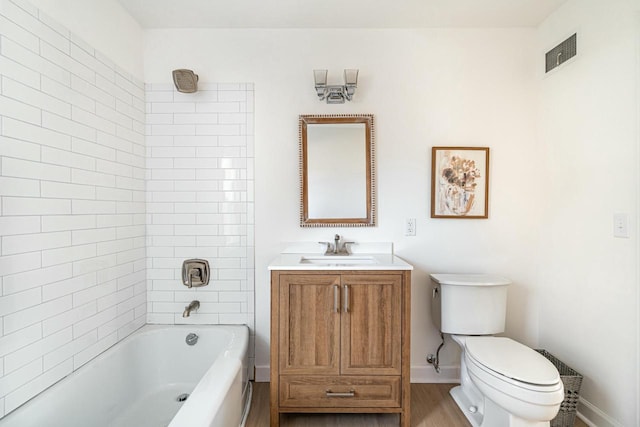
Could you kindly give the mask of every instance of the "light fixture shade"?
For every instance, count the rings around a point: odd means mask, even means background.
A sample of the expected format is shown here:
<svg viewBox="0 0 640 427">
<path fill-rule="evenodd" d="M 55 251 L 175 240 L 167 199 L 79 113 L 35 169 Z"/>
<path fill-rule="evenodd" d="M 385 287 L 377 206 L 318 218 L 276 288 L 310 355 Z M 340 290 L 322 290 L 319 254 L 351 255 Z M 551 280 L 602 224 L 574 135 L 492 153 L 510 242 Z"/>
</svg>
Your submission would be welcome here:
<svg viewBox="0 0 640 427">
<path fill-rule="evenodd" d="M 358 73 L 359 69 L 345 69 L 344 72 L 344 76 L 345 84 L 348 86 L 357 87 Z"/>
<path fill-rule="evenodd" d="M 327 85 L 327 78 L 328 70 L 324 69 L 326 70 L 314 70 L 314 76 L 315 86 L 318 87 L 323 87 Z"/>
<path fill-rule="evenodd" d="M 355 93 L 357 87 L 358 69 L 344 69 L 344 85 L 327 85 L 328 70 L 324 69 L 317 69 L 313 70 L 315 87 L 316 93 L 320 101 L 325 101 L 329 104 L 341 104 L 347 101 L 351 101 Z"/>
</svg>

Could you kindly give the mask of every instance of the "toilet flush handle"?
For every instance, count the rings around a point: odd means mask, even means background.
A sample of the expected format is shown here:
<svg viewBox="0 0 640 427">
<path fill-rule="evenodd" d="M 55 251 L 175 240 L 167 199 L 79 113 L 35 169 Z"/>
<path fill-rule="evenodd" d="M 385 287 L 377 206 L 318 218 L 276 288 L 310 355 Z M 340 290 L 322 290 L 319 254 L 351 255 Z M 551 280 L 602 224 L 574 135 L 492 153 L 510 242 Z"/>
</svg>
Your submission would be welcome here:
<svg viewBox="0 0 640 427">
<path fill-rule="evenodd" d="M 432 299 L 438 298 L 437 297 L 439 292 L 437 287 L 434 287 L 432 290 Z"/>
</svg>

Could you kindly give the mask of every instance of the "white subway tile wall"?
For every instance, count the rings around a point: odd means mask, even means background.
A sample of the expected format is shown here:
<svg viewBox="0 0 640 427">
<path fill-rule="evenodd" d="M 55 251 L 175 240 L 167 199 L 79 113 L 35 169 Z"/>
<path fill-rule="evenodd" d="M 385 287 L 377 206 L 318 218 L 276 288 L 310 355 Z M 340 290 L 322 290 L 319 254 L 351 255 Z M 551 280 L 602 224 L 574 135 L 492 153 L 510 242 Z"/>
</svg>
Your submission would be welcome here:
<svg viewBox="0 0 640 427">
<path fill-rule="evenodd" d="M 177 92 L 172 84 L 146 84 L 147 222 L 147 322 L 169 324 L 247 324 L 254 331 L 254 227 L 253 170 L 254 164 L 253 107 L 254 91 L 252 83 L 215 84 L 201 82 L 197 93 L 187 94 Z M 181 283 L 181 269 L 183 261 L 190 258 L 208 259 L 211 269 L 211 282 L 208 286 L 188 289 Z M 200 300 L 200 309 L 186 318 L 182 317 L 183 309 L 193 300 Z M 253 366 L 253 334 L 250 345 L 250 366 Z M 40 244 L 49 244 L 45 238 Z"/>
<path fill-rule="evenodd" d="M 0 0 L 0 391 L 0 418 L 146 323 L 147 297 L 145 239 L 145 86 L 25 1 Z M 228 305 L 247 305 L 246 298 L 222 299 L 217 321 L 224 321 L 227 313 L 237 314 Z M 233 292 L 250 286 L 246 279 Z"/>
</svg>

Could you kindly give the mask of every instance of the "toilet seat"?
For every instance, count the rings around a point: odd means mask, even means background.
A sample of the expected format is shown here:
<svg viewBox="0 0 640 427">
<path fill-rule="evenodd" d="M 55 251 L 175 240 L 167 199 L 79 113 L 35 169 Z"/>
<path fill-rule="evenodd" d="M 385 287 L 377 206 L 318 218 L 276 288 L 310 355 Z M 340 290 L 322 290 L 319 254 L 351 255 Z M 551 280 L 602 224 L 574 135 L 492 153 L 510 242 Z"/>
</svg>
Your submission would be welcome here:
<svg viewBox="0 0 640 427">
<path fill-rule="evenodd" d="M 555 385 L 560 382 L 560 376 L 554 365 L 543 356 L 530 348 L 511 339 L 504 337 L 497 337 L 484 336 L 480 337 L 468 337 L 465 341 L 466 352 L 475 364 L 500 376 L 508 378 L 516 382 L 520 386 L 526 388 L 537 389 Z"/>
</svg>

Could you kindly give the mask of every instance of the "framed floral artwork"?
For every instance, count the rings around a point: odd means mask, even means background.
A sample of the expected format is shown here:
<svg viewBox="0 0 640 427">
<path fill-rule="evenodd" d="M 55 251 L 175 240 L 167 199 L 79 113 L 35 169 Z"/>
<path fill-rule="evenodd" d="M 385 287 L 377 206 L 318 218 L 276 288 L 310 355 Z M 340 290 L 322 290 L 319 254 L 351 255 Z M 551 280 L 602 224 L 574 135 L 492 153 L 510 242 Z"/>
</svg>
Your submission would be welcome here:
<svg viewBox="0 0 640 427">
<path fill-rule="evenodd" d="M 489 157 L 489 147 L 432 147 L 431 202 L 431 218 L 488 219 Z"/>
</svg>

